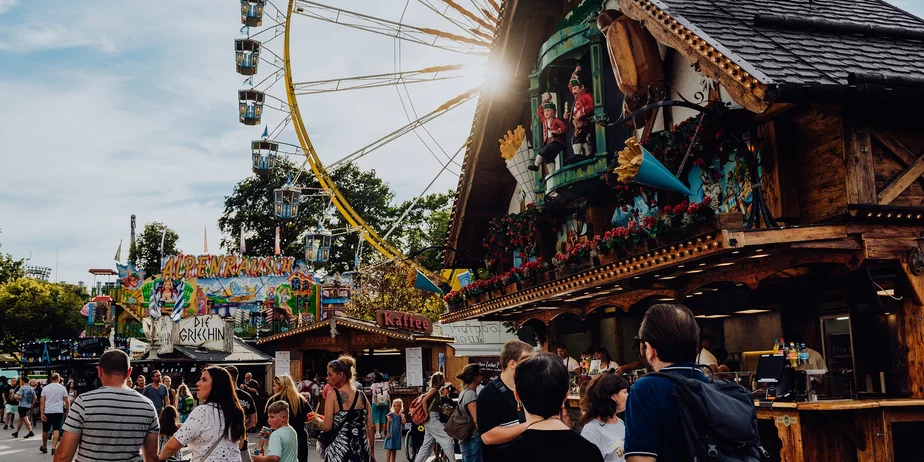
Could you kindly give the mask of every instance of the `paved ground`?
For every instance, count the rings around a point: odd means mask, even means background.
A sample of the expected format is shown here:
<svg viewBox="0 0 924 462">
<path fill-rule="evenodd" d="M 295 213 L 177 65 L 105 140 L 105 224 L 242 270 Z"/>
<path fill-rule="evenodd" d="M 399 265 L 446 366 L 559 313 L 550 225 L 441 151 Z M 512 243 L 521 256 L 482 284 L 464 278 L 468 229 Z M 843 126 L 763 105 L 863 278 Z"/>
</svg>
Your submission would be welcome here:
<svg viewBox="0 0 924 462">
<path fill-rule="evenodd" d="M 24 428 L 19 438 L 12 438 L 10 430 L 0 430 L 0 461 L 7 462 L 47 462 L 52 460 L 51 454 L 42 454 L 39 450 L 41 443 L 41 434 L 37 432 L 36 436 L 27 439 L 22 437 L 26 434 Z M 377 440 L 375 451 L 377 461 L 384 462 L 386 458 L 382 440 Z M 314 448 L 309 453 L 309 462 L 315 462 L 319 460 Z M 250 433 L 248 440 L 255 446 L 259 437 Z M 397 462 L 406 462 L 404 452 L 400 451 L 397 457 Z M 456 460 L 461 460 L 461 455 L 456 455 Z"/>
</svg>

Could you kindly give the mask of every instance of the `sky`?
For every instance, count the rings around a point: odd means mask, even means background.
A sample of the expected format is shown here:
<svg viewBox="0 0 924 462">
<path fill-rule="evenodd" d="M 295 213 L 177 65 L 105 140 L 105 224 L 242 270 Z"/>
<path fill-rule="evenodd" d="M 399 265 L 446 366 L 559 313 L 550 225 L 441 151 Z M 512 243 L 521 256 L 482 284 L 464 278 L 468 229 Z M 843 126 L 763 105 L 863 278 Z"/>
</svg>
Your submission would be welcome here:
<svg viewBox="0 0 924 462">
<path fill-rule="evenodd" d="M 55 269 L 53 280 L 92 282 L 89 268 L 114 268 L 116 249 L 123 240 L 121 258 L 127 259 L 131 214 L 137 215 L 138 233 L 147 222 L 161 221 L 178 232 L 180 251 L 201 254 L 206 233 L 211 254 L 222 253 L 217 222 L 223 211 L 223 202 L 236 183 L 251 174 L 250 140 L 260 138 L 265 126 L 242 126 L 237 117 L 237 93 L 246 79 L 234 71 L 234 39 L 242 37 L 239 5 L 233 1 L 167 1 L 148 2 L 0 0 L 0 92 L 5 96 L 0 118 L 3 160 L 0 175 L 0 251 Z M 378 89 L 299 97 L 299 103 L 310 137 L 324 163 L 336 161 L 411 121 L 403 109 L 397 86 Z M 395 72 L 397 48 L 393 39 L 295 15 L 292 30 L 292 67 L 295 82 Z M 418 130 L 434 154 L 412 133 L 359 160 L 360 167 L 375 169 L 403 201 L 419 195 L 469 135 L 475 104 L 474 100 L 427 125 L 430 135 Z M 403 42 L 399 69 L 409 70 L 438 65 L 466 64 L 465 78 L 403 87 L 419 116 L 431 111 L 447 100 L 479 84 L 483 70 L 483 59 Z M 336 5 L 399 21 L 403 2 L 377 2 L 370 11 L 363 0 L 341 0 Z M 404 22 L 451 30 L 447 21 L 417 4 L 407 9 Z M 451 163 L 429 192 L 455 190 L 459 167 Z M 276 29 L 269 27 L 257 37 L 272 51 L 282 56 L 282 36 L 270 41 Z M 264 123 L 273 130 L 285 116 L 278 102 L 270 100 L 276 110 L 265 110 Z M 275 69 L 264 61 L 254 83 L 268 77 L 272 83 Z M 269 95 L 285 100 L 282 81 L 270 88 Z M 278 139 L 297 144 L 291 125 Z M 269 7 L 264 27 L 274 22 L 276 11 Z M 455 158 L 460 165 L 464 152 Z"/>
<path fill-rule="evenodd" d="M 147 222 L 161 221 L 178 232 L 181 252 L 202 254 L 205 233 L 211 253 L 222 253 L 217 222 L 223 211 L 223 201 L 237 182 L 250 175 L 250 140 L 259 138 L 264 127 L 247 127 L 237 121 L 237 90 L 244 88 L 244 77 L 235 73 L 233 40 L 242 37 L 238 2 L 161 0 L 154 2 L 0 0 L 0 91 L 4 101 L 0 115 L 0 251 L 53 269 L 53 280 L 92 282 L 89 268 L 115 268 L 113 256 L 122 240 L 122 263 L 127 258 L 131 215 L 136 214 L 139 232 Z M 346 156 L 418 117 L 480 83 L 485 74 L 483 59 L 407 43 L 397 46 L 393 39 L 297 16 L 292 21 L 292 75 L 296 82 L 394 72 L 448 64 L 467 64 L 463 78 L 433 83 L 300 97 L 299 103 L 307 130 L 324 164 Z M 403 201 L 418 196 L 436 176 L 430 193 L 455 189 L 459 167 L 451 162 L 441 176 L 436 175 L 468 137 L 475 106 L 474 100 L 427 125 L 427 130 L 407 135 L 359 160 L 360 167 L 375 169 Z M 421 2 L 382 1 L 338 0 L 336 6 L 387 19 L 412 24 L 458 32 L 454 26 L 425 8 Z M 924 0 L 889 0 L 908 11 L 924 17 Z M 270 41 L 275 31 L 271 28 L 256 37 L 281 56 L 282 37 Z M 263 120 L 271 130 L 285 117 L 282 111 L 267 109 Z M 275 69 L 264 61 L 254 83 L 273 75 Z M 281 141 L 298 144 L 290 127 L 279 135 Z M 281 81 L 268 94 L 285 100 Z M 276 11 L 270 8 L 264 26 L 271 25 Z"/>
</svg>

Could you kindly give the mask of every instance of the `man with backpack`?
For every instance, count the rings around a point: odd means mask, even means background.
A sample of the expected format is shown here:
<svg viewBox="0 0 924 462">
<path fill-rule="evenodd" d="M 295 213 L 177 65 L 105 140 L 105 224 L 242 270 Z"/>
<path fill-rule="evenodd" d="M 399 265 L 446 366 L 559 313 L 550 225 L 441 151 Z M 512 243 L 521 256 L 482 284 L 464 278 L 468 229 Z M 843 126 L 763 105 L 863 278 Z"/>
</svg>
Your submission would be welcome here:
<svg viewBox="0 0 924 462">
<path fill-rule="evenodd" d="M 755 408 L 747 390 L 736 383 L 722 380 L 710 381 L 695 362 L 699 341 L 699 328 L 691 311 L 682 304 L 659 304 L 651 307 L 645 314 L 636 340 L 640 343 L 641 357 L 649 371 L 655 371 L 638 380 L 633 386 L 629 395 L 625 417 L 626 426 L 625 455 L 627 462 L 682 461 L 707 461 L 712 460 L 757 462 L 767 455 L 760 446 Z"/>
<path fill-rule="evenodd" d="M 316 381 L 317 375 L 314 371 L 308 370 L 304 376 L 304 380 L 299 383 L 299 388 L 298 392 L 308 401 L 312 410 L 316 410 L 319 402 L 320 387 Z"/>
</svg>

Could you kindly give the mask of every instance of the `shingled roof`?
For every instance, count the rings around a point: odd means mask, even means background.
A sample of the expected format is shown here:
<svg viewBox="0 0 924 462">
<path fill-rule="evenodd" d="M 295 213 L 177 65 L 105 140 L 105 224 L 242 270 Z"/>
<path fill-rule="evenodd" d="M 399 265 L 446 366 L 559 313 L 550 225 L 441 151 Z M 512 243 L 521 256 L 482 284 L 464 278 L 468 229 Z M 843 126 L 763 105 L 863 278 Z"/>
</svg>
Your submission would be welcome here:
<svg viewBox="0 0 924 462">
<path fill-rule="evenodd" d="M 706 35 L 758 70 L 766 79 L 758 77 L 764 84 L 822 84 L 847 85 L 850 73 L 879 74 L 890 76 L 924 76 L 924 20 L 880 0 L 664 0 L 652 2 L 663 5 L 663 9 L 675 19 L 685 19 Z"/>
</svg>

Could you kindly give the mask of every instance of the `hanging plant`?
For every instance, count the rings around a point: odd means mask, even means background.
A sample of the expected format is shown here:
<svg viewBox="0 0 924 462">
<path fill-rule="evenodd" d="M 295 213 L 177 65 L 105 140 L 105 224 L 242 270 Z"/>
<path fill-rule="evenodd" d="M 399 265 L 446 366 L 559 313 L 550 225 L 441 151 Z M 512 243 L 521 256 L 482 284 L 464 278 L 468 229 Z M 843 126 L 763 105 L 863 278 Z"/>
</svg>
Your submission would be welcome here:
<svg viewBox="0 0 924 462">
<path fill-rule="evenodd" d="M 515 250 L 519 251 L 525 255 L 529 255 L 534 245 L 538 230 L 537 226 L 541 213 L 536 207 L 528 207 L 524 212 L 511 214 L 492 219 L 489 223 L 488 231 L 483 240 L 483 245 L 487 251 L 490 260 L 494 262 L 499 260 L 503 262 L 510 261 L 505 257 Z"/>
<path fill-rule="evenodd" d="M 737 153 L 738 143 L 720 124 L 720 118 L 709 113 L 701 113 L 677 124 L 672 129 L 653 132 L 642 145 L 673 172 L 677 171 L 689 151 L 690 157 L 684 167 L 684 171 L 679 175 L 683 177 L 693 165 L 703 166 L 711 163 L 714 157 L 718 156 L 722 164 L 726 163 L 731 156 Z M 717 104 L 725 103 L 712 102 L 708 104 L 706 108 L 712 108 Z"/>
</svg>

